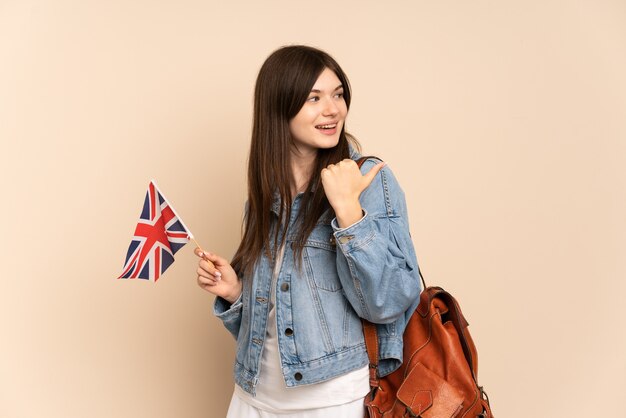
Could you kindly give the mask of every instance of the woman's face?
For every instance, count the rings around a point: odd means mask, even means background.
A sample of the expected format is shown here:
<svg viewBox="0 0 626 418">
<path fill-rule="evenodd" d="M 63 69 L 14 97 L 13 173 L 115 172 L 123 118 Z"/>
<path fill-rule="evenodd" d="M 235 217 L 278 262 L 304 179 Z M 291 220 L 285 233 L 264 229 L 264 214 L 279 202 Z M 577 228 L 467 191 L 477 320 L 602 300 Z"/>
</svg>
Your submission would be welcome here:
<svg viewBox="0 0 626 418">
<path fill-rule="evenodd" d="M 343 95 L 343 86 L 334 72 L 326 67 L 317 79 L 305 103 L 296 116 L 289 121 L 290 132 L 293 138 L 297 154 L 306 155 L 317 152 L 319 148 L 331 148 L 337 145 L 347 114 L 347 107 Z"/>
</svg>

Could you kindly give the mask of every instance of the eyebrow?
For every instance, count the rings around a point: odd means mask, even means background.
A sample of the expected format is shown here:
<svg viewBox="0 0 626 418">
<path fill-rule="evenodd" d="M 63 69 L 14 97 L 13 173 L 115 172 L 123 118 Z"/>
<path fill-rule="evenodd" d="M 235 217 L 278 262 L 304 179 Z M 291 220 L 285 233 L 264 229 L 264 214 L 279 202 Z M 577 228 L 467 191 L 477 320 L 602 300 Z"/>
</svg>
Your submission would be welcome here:
<svg viewBox="0 0 626 418">
<path fill-rule="evenodd" d="M 333 91 L 336 91 L 343 88 L 343 86 L 341 83 L 340 85 L 336 87 Z M 311 92 L 314 93 L 321 93 L 321 90 L 317 89 L 312 89 Z"/>
</svg>

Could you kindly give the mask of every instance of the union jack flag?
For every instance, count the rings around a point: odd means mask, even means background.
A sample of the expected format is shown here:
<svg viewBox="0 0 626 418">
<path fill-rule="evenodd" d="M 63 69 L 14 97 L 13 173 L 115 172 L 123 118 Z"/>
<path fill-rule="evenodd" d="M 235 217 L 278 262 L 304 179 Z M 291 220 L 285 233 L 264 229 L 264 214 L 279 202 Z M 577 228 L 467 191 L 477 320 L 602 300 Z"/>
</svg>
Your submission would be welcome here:
<svg viewBox="0 0 626 418">
<path fill-rule="evenodd" d="M 141 214 L 128 250 L 123 272 L 117 279 L 139 278 L 156 281 L 174 261 L 174 254 L 194 237 L 177 215 L 172 207 L 158 189 L 153 179 L 148 188 Z"/>
</svg>

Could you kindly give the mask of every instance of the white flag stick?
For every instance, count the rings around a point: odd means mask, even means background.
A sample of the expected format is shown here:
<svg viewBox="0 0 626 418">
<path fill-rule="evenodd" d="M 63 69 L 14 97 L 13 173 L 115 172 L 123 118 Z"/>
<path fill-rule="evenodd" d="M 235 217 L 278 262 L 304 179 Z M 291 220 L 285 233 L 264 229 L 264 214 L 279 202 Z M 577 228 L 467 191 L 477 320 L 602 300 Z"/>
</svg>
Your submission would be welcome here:
<svg viewBox="0 0 626 418">
<path fill-rule="evenodd" d="M 156 181 L 153 179 L 150 181 L 154 184 L 155 188 L 165 201 L 172 210 L 174 214 L 181 223 L 183 227 L 189 235 L 190 239 L 194 239 L 195 242 L 195 240 L 192 233 L 188 227 L 185 224 L 182 219 L 175 210 L 174 208 L 164 195 L 160 190 L 157 185 Z"/>
<path fill-rule="evenodd" d="M 196 240 L 190 230 L 185 224 L 182 219 L 175 210 L 171 204 L 160 190 L 157 185 L 156 181 L 153 178 L 151 181 L 154 185 L 157 192 L 161 195 L 168 205 L 172 210 L 174 214 L 181 223 L 183 227 L 186 231 L 189 237 L 196 245 L 202 252 L 202 257 L 210 262 L 210 260 L 206 259 L 204 250 Z"/>
</svg>

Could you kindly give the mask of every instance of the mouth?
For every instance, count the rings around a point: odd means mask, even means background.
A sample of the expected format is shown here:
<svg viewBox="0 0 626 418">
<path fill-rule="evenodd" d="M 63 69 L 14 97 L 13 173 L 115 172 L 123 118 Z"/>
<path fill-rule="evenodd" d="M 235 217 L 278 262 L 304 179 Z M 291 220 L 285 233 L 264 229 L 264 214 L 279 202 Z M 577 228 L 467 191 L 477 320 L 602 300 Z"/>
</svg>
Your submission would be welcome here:
<svg viewBox="0 0 626 418">
<path fill-rule="evenodd" d="M 333 123 L 324 124 L 316 125 L 315 128 L 324 131 L 331 131 L 336 129 L 338 124 L 337 122 L 333 122 Z"/>
</svg>

